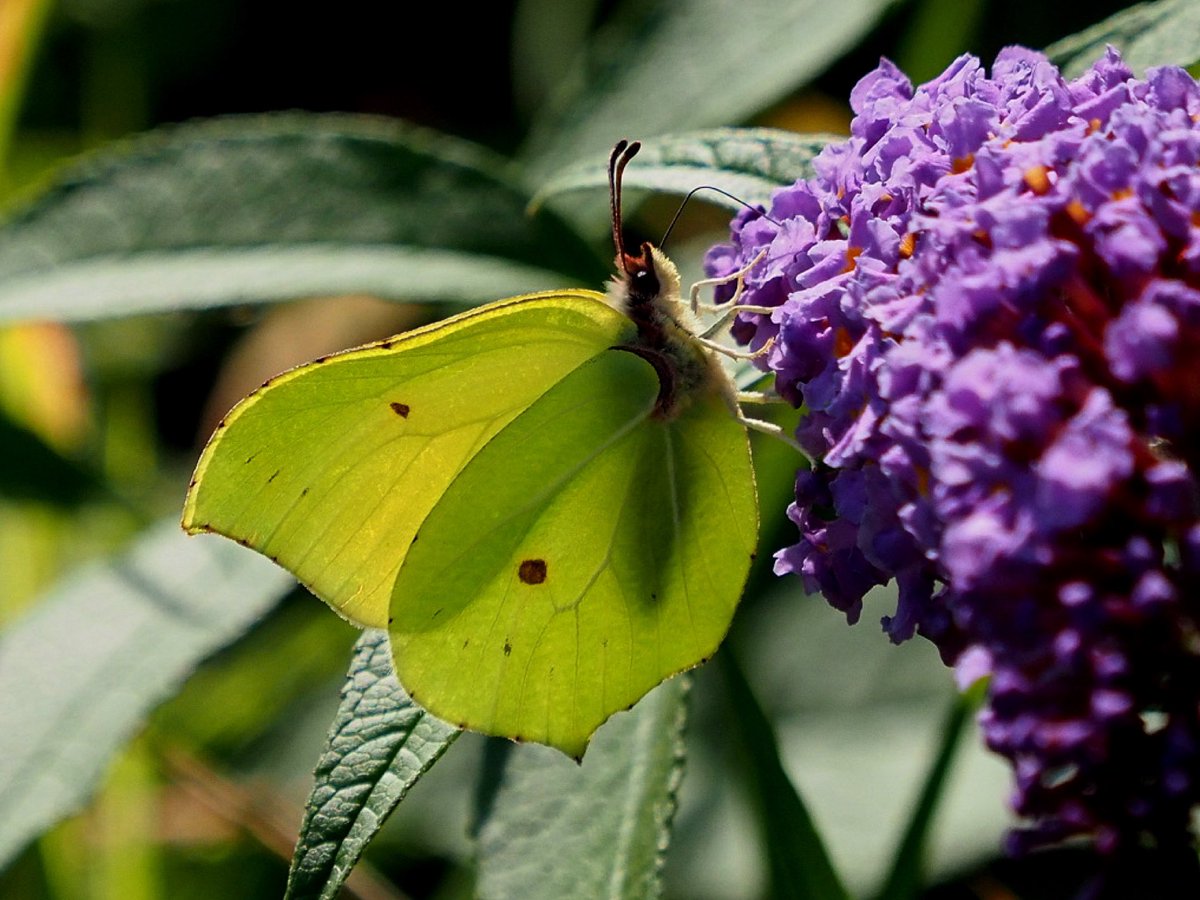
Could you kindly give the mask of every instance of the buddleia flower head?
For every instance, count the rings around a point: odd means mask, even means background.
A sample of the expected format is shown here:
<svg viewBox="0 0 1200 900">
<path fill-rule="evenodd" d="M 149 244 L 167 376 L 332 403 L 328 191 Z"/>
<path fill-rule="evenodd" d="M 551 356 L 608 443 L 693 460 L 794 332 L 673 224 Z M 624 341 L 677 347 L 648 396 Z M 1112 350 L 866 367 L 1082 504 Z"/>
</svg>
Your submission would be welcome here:
<svg viewBox="0 0 1200 900">
<path fill-rule="evenodd" d="M 1200 296 L 1200 88 L 1182 68 L 1152 68 L 1139 80 L 1112 49 L 1081 77 L 1070 82 L 1040 53 L 1009 47 L 987 72 L 977 59 L 963 55 L 937 78 L 916 88 L 886 60 L 853 89 L 851 137 L 819 155 L 813 176 L 775 194 L 767 219 L 747 211 L 733 221 L 731 241 L 710 251 L 707 270 L 716 277 L 737 270 L 768 249 L 747 279 L 744 303 L 775 308 L 771 315 L 742 314 L 734 333 L 764 354 L 780 393 L 805 410 L 797 437 L 815 463 L 799 476 L 791 515 L 800 538 L 776 557 L 776 572 L 796 574 L 854 621 L 870 588 L 896 579 L 900 599 L 883 626 L 897 643 L 918 634 L 934 642 L 963 682 L 990 676 L 982 727 L 987 746 L 1009 759 L 1016 779 L 1012 804 L 1024 823 L 1010 838 L 1018 850 L 1085 835 L 1106 855 L 1148 843 L 1167 848 L 1189 845 L 1189 816 L 1200 801 Z"/>
</svg>

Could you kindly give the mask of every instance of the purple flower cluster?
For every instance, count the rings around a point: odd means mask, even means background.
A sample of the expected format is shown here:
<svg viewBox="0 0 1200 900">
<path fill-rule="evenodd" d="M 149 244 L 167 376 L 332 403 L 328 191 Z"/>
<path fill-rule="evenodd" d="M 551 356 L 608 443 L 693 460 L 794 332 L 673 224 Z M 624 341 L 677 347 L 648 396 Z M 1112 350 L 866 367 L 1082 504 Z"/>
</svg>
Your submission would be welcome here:
<svg viewBox="0 0 1200 900">
<path fill-rule="evenodd" d="M 798 478 L 796 503 L 789 510 L 801 540 L 777 554 L 777 573 L 795 572 L 855 621 L 870 587 L 897 580 L 898 609 L 883 625 L 894 641 L 920 634 L 933 641 L 964 683 L 989 674 L 989 699 L 981 721 L 988 746 L 1010 760 L 1015 774 L 1014 808 L 1027 822 L 1011 838 L 1015 850 L 1084 835 L 1106 854 L 1142 845 L 1186 847 L 1191 810 L 1200 802 L 1200 245 L 1200 86 L 1181 68 L 1158 68 L 1138 81 L 1113 49 L 1078 80 L 1066 81 L 1044 55 L 1012 47 L 998 55 L 990 75 L 969 55 L 917 89 L 886 60 L 854 89 L 852 137 L 820 154 L 814 177 L 775 194 L 768 219 L 746 212 L 732 223 L 732 241 L 709 252 L 709 273 L 728 274 L 769 250 L 748 278 L 744 302 L 777 308 L 770 316 L 742 314 L 734 334 L 766 353 L 780 393 L 806 411 L 797 436 L 815 464 Z"/>
</svg>

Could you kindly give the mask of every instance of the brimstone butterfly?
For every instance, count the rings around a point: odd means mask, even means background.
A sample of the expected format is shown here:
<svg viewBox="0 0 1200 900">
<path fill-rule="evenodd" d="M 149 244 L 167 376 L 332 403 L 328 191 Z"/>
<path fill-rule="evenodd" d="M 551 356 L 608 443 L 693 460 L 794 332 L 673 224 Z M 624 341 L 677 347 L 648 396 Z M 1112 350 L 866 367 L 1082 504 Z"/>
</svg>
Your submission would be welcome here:
<svg viewBox="0 0 1200 900">
<path fill-rule="evenodd" d="M 359 625 L 389 629 L 398 679 L 415 700 L 444 720 L 485 733 L 544 743 L 580 759 L 595 728 L 666 678 L 705 661 L 721 643 L 740 597 L 757 543 L 757 504 L 748 438 L 734 388 L 680 296 L 678 270 L 649 242 L 629 255 L 621 239 L 620 174 L 639 146 L 619 143 L 609 162 L 617 274 L 607 295 L 581 289 L 536 293 L 492 303 L 409 333 L 320 359 L 271 379 L 228 413 L 201 454 L 186 500 L 182 526 L 190 532 L 216 531 L 271 557 L 343 616 Z"/>
</svg>

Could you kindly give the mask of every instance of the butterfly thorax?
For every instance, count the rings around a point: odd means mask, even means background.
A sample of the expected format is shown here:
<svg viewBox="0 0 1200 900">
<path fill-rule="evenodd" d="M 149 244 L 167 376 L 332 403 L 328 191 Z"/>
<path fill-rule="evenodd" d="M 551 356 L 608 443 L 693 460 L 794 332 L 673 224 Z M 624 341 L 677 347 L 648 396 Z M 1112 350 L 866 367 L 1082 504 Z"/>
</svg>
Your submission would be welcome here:
<svg viewBox="0 0 1200 900">
<path fill-rule="evenodd" d="M 677 268 L 665 254 L 647 242 L 642 244 L 640 256 L 620 252 L 616 261 L 618 273 L 610 283 L 607 295 L 609 304 L 626 315 L 636 324 L 638 332 L 636 342 L 622 348 L 641 356 L 654 366 L 660 380 L 660 392 L 656 412 L 657 417 L 673 420 L 694 397 L 711 392 L 720 392 L 731 405 L 735 404 L 733 386 L 714 354 L 697 340 L 698 324 L 680 296 L 680 278 Z"/>
</svg>

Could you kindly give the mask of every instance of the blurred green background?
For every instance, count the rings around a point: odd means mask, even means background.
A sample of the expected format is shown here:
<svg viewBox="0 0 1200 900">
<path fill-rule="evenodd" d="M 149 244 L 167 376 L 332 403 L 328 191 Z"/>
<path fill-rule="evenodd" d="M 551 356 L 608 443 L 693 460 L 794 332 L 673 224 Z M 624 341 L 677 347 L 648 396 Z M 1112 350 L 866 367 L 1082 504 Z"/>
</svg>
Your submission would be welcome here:
<svg viewBox="0 0 1200 900">
<path fill-rule="evenodd" d="M 336 111 L 404 118 L 514 154 L 529 140 L 529 124 L 570 74 L 582 49 L 631 27 L 654 5 L 590 0 L 525 0 L 452 11 L 442 4 L 345 3 L 311 10 L 259 0 L 0 0 L 0 199 L 8 206 L 35 192 L 64 160 L 156 126 L 204 117 L 283 110 Z M 20 444 L 24 432 L 0 433 L 7 472 L 0 484 L 0 623 L 11 622 L 66 571 L 112 552 L 149 522 L 177 510 L 197 450 L 218 417 L 249 388 L 290 364 L 411 326 L 431 312 L 357 297 L 119 319 L 74 326 L 35 322 L 0 328 L 0 410 L 61 454 L 62 468 L 33 472 Z M 32 845 L 0 879 L 0 897 L 41 898 L 255 897 L 280 895 L 312 768 L 334 709 L 355 632 L 299 591 L 243 640 L 207 662 L 179 695 L 161 707 L 113 768 L 95 802 Z M 875 881 L 936 739 L 936 725 L 951 694 L 950 679 L 928 646 L 889 648 L 874 623 L 889 605 L 884 595 L 856 630 L 790 580 L 750 599 L 740 614 L 734 638 L 776 723 L 792 771 L 852 887 Z M 798 131 L 845 131 L 849 88 L 887 54 L 917 80 L 932 76 L 964 49 L 990 59 L 1006 43 L 1042 47 L 1121 9 L 1121 2 L 1048 4 L 1030 0 L 925 0 L 894 5 L 870 34 L 824 73 L 748 121 Z M 722 740 L 721 695 L 700 672 L 685 794 L 667 874 L 669 897 L 754 897 L 765 878 L 750 814 L 727 776 L 733 756 Z M 353 883 L 354 897 L 467 897 L 472 885 L 469 827 L 472 785 L 484 742 L 468 735 L 413 793 Z M 1074 865 L 1069 852 L 1019 865 L 996 859 L 1007 774 L 972 745 L 957 775 L 939 832 L 934 897 L 1054 896 L 1043 874 Z M 673 255 L 694 276 L 703 245 L 720 238 L 723 214 L 698 206 L 689 212 Z M 674 204 L 654 200 L 641 211 L 641 226 L 655 235 Z M 736 77 L 752 80 L 755 59 L 711 59 Z"/>
</svg>

